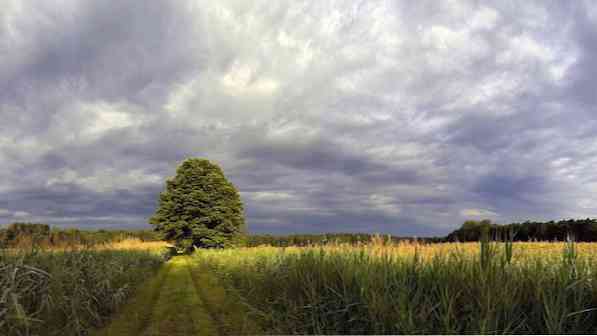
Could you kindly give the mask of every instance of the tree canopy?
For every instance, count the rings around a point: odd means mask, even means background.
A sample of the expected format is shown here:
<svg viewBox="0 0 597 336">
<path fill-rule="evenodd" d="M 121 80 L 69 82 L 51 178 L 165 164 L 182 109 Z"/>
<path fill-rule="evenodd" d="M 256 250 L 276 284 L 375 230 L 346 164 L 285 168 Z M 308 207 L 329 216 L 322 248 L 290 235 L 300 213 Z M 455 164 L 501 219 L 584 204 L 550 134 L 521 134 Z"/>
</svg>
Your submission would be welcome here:
<svg viewBox="0 0 597 336">
<path fill-rule="evenodd" d="M 205 159 L 191 158 L 182 162 L 177 168 L 176 176 L 167 180 L 165 189 L 160 195 L 158 208 L 155 213 L 150 219 L 150 224 L 154 225 L 156 231 L 161 232 L 166 240 L 175 242 L 178 247 L 187 250 L 193 247 L 226 247 L 238 244 L 243 240 L 246 230 L 243 208 L 238 191 L 226 178 L 221 168 L 217 165 Z"/>
<path fill-rule="evenodd" d="M 491 238 L 500 240 L 509 237 L 516 241 L 530 241 L 534 240 L 545 241 L 564 241 L 568 239 L 573 239 L 577 241 L 593 242 L 597 240 L 597 219 L 586 218 L 588 219 L 569 219 L 558 221 L 539 222 L 533 221 L 528 221 L 521 223 L 514 223 L 502 225 L 495 224 L 488 220 L 478 221 L 467 221 L 458 229 L 449 234 L 445 239 L 449 241 L 478 241 L 482 235 L 484 229 L 488 232 Z"/>
</svg>

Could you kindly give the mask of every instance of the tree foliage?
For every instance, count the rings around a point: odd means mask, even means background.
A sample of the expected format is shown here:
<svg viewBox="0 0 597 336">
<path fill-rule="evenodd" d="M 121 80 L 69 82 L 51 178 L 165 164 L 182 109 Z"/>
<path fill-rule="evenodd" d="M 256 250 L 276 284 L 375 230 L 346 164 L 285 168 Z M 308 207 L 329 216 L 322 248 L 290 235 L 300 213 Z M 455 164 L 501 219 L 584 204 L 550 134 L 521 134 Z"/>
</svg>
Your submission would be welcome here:
<svg viewBox="0 0 597 336">
<path fill-rule="evenodd" d="M 264 245 L 281 247 L 296 246 L 307 246 L 333 244 L 344 244 L 353 245 L 368 244 L 377 241 L 382 241 L 387 243 L 410 242 L 427 243 L 442 242 L 442 237 L 425 237 L 419 238 L 363 233 L 324 233 L 320 234 L 306 234 L 274 235 L 267 234 L 257 235 L 252 235 L 248 236 L 246 245 L 249 247 L 255 247 Z"/>
<path fill-rule="evenodd" d="M 160 195 L 158 208 L 150 220 L 150 224 L 154 225 L 156 231 L 161 232 L 166 240 L 175 242 L 178 247 L 187 250 L 193 247 L 226 247 L 238 244 L 243 240 L 246 230 L 242 203 L 237 189 L 227 180 L 219 166 L 204 159 L 192 158 L 186 160 L 180 164 L 174 177 L 167 180 L 165 189 Z"/>
<path fill-rule="evenodd" d="M 570 219 L 558 221 L 541 222 L 529 221 L 521 223 L 514 223 L 503 225 L 495 224 L 488 220 L 478 221 L 466 221 L 461 228 L 454 231 L 447 236 L 445 240 L 452 241 L 479 241 L 484 230 L 489 231 L 490 238 L 500 240 L 505 239 L 511 235 L 512 239 L 516 241 L 564 241 L 571 238 L 577 241 L 592 242 L 597 241 L 597 220 L 588 218 L 586 219 Z"/>
<path fill-rule="evenodd" d="M 117 242 L 127 239 L 138 239 L 142 241 L 155 241 L 160 240 L 156 232 L 148 230 L 137 230 L 133 231 L 121 230 L 80 230 L 72 228 L 66 229 L 62 229 L 45 224 L 39 223 L 25 223 L 17 222 L 0 229 L 0 248 L 18 248 L 31 247 L 54 248 L 58 247 L 91 246 Z"/>
</svg>

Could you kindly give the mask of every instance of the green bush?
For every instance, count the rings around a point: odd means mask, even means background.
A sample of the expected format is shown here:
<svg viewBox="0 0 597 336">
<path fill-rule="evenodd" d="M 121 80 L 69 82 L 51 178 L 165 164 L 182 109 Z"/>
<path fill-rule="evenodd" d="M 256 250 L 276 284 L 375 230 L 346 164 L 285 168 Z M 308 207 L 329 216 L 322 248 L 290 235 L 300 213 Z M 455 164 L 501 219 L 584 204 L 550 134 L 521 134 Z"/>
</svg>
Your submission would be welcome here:
<svg viewBox="0 0 597 336">
<path fill-rule="evenodd" d="M 195 247 L 226 247 L 239 244 L 244 238 L 246 230 L 243 208 L 238 191 L 225 177 L 220 167 L 204 159 L 191 158 L 186 160 L 178 167 L 176 176 L 166 181 L 166 189 L 160 195 L 159 206 L 149 222 L 155 226 L 156 231 L 163 233 L 165 239 L 174 242 L 180 248 L 188 251 Z"/>
</svg>

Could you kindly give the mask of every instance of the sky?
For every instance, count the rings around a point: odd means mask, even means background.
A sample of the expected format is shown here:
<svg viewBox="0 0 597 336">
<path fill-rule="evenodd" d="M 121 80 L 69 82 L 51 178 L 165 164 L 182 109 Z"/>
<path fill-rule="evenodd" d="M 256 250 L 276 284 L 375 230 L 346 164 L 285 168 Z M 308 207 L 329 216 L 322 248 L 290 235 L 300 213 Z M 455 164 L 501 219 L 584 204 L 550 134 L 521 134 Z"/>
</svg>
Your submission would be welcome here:
<svg viewBox="0 0 597 336">
<path fill-rule="evenodd" d="M 445 235 L 467 220 L 488 218 L 496 222 L 596 217 L 597 209 L 597 7 L 594 1 L 346 1 L 174 0 L 168 1 L 96 0 L 0 0 L 0 223 L 24 221 L 92 229 L 147 228 L 166 178 L 175 174 L 176 166 L 187 157 L 204 157 L 218 164 L 240 192 L 251 233 L 371 232 L 421 236 Z"/>
</svg>

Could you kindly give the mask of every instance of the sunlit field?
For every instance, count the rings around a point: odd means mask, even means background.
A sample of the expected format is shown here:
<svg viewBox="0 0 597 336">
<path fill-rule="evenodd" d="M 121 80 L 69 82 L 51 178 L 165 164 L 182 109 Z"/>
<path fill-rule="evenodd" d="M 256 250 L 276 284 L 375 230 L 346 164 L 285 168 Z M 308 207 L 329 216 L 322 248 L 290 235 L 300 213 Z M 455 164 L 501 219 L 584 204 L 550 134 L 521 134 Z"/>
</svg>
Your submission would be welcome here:
<svg viewBox="0 0 597 336">
<path fill-rule="evenodd" d="M 135 238 L 131 238 L 116 242 L 111 242 L 93 247 L 93 249 L 98 250 L 127 250 L 142 251 L 163 252 L 166 247 L 172 246 L 168 243 L 163 241 L 144 241 Z"/>
<path fill-rule="evenodd" d="M 229 292 L 239 297 L 247 306 L 253 319 L 268 333 L 334 334 L 461 333 L 579 333 L 597 331 L 597 279 L 594 275 L 597 265 L 597 244 L 583 243 L 453 243 L 424 245 L 414 243 L 386 244 L 380 239 L 372 244 L 359 246 L 339 245 L 320 247 L 294 247 L 282 248 L 266 247 L 198 251 L 193 255 L 196 263 L 213 271 L 220 279 Z"/>
<path fill-rule="evenodd" d="M 176 256 L 167 264 L 166 243 L 130 239 L 95 246 L 91 248 L 14 250 L 0 254 L 0 335 L 133 335 L 153 332 L 164 335 L 177 330 L 186 330 L 189 335 L 232 334 L 331 334 L 517 333 L 597 333 L 597 243 L 509 243 L 499 242 L 426 244 L 413 242 L 389 243 L 381 237 L 368 244 L 336 244 L 302 247 L 260 247 L 221 249 L 198 249 L 190 256 Z"/>
</svg>

